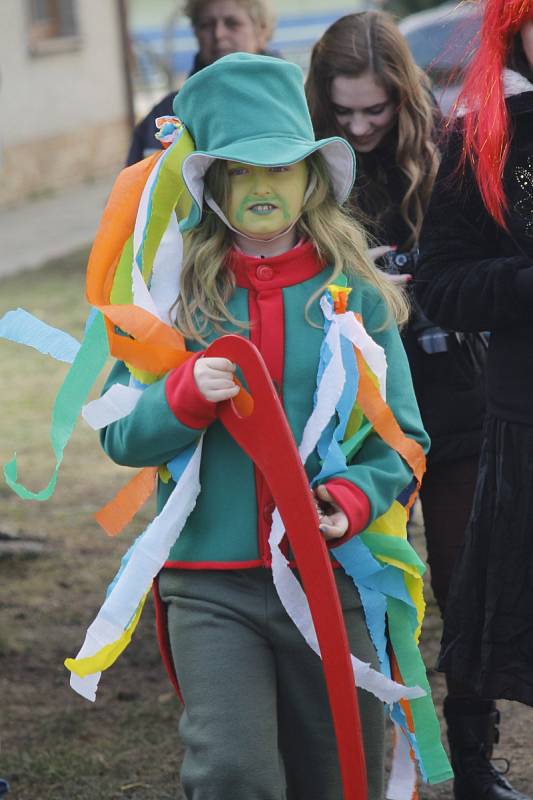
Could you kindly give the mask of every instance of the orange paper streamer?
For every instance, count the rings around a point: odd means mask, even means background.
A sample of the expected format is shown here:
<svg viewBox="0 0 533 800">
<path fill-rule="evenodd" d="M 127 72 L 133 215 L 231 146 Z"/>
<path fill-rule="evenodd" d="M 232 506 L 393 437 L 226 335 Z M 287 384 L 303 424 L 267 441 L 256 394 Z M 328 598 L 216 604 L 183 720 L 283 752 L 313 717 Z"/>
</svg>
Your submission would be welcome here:
<svg viewBox="0 0 533 800">
<path fill-rule="evenodd" d="M 97 233 L 90 254 L 87 268 L 86 295 L 90 304 L 97 306 L 108 304 L 117 264 L 125 244 L 134 229 L 139 204 L 145 184 L 154 166 L 164 152 L 160 151 L 120 172 L 113 186 L 107 203 L 102 215 Z"/>
<path fill-rule="evenodd" d="M 426 466 L 426 459 L 423 449 L 419 443 L 404 434 L 394 416 L 390 408 L 382 398 L 378 388 L 374 384 L 370 376 L 368 368 L 359 350 L 354 347 L 356 355 L 359 374 L 359 390 L 357 399 L 363 412 L 379 436 L 391 447 L 399 453 L 409 466 L 419 485 L 420 485 Z"/>
<path fill-rule="evenodd" d="M 132 519 L 153 493 L 158 469 L 157 467 L 145 467 L 138 472 L 126 485 L 122 487 L 112 499 L 95 514 L 96 520 L 109 536 L 113 537 L 119 534 Z"/>
<path fill-rule="evenodd" d="M 111 355 L 138 368 L 158 375 L 180 365 L 190 355 L 185 352 L 184 338 L 174 329 L 167 325 L 145 310 L 131 304 L 111 305 L 109 301 L 117 266 L 124 246 L 133 231 L 141 196 L 148 177 L 163 150 L 123 170 L 117 178 L 102 216 L 89 258 L 86 279 L 86 295 L 89 302 L 104 314 Z"/>
<path fill-rule="evenodd" d="M 177 330 L 164 323 L 145 309 L 130 304 L 97 306 L 105 316 L 111 355 L 137 368 L 159 375 L 179 366 L 193 354 L 186 351 L 183 338 Z M 127 334 L 117 332 L 118 327 Z"/>
</svg>

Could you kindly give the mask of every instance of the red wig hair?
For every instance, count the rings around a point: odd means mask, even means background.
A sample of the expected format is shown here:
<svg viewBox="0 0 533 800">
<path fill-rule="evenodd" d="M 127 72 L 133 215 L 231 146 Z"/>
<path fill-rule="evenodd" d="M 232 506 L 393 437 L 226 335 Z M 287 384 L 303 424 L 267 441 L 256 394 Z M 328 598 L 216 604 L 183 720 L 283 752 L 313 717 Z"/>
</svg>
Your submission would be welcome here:
<svg viewBox="0 0 533 800">
<path fill-rule="evenodd" d="M 503 186 L 503 174 L 509 148 L 509 117 L 505 100 L 502 74 L 515 36 L 526 22 L 533 17 L 533 0 L 486 0 L 484 17 L 482 22 L 479 47 L 470 64 L 456 106 L 465 110 L 463 168 L 467 158 L 471 163 L 482 198 L 489 213 L 501 227 L 506 227 L 505 216 L 507 201 Z"/>
</svg>

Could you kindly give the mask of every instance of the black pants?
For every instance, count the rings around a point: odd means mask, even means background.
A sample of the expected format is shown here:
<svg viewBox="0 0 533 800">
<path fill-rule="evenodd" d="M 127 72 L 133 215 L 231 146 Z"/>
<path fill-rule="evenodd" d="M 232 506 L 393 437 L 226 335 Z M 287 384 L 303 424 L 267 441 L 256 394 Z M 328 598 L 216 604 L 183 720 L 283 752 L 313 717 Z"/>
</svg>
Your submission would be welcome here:
<svg viewBox="0 0 533 800">
<path fill-rule="evenodd" d="M 449 588 L 457 557 L 464 540 L 464 536 L 472 508 L 478 472 L 478 456 L 466 459 L 443 463 L 430 464 L 423 481 L 420 496 L 424 519 L 428 556 L 431 573 L 431 585 L 442 616 L 444 616 Z"/>
</svg>

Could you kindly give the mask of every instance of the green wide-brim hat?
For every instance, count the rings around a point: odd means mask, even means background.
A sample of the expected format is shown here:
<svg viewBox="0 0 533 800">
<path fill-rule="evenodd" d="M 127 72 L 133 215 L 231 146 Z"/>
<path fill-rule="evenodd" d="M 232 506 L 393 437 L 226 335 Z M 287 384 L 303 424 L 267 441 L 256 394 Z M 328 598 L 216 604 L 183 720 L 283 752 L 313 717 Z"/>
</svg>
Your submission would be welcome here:
<svg viewBox="0 0 533 800">
<path fill-rule="evenodd" d="M 182 170 L 184 182 L 194 201 L 189 216 L 179 226 L 184 230 L 195 227 L 201 219 L 203 203 L 205 172 L 215 159 L 231 160 L 261 166 L 279 166 L 297 163 L 320 149 L 328 168 L 332 186 L 337 201 L 342 204 L 348 197 L 355 178 L 355 154 L 350 145 L 341 137 L 331 137 L 316 141 L 305 97 L 302 71 L 298 66 L 277 58 L 241 53 L 235 53 L 222 58 L 190 77 L 180 90 L 173 103 L 174 114 L 184 123 L 195 143 L 195 151 L 184 159 Z"/>
</svg>

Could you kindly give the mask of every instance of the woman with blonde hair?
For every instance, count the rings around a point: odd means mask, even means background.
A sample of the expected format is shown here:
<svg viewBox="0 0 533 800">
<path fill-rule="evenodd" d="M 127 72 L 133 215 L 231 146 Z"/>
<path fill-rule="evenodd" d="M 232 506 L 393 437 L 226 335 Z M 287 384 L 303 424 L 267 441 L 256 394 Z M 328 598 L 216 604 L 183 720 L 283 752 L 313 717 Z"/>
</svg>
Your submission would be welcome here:
<svg viewBox="0 0 533 800">
<path fill-rule="evenodd" d="M 261 53 L 273 55 L 268 48 L 276 23 L 276 16 L 270 0 L 186 0 L 183 4 L 183 13 L 190 21 L 199 48 L 195 54 L 189 75 L 192 76 L 221 57 L 234 52 Z M 156 137 L 157 129 L 156 119 L 172 115 L 172 103 L 177 92 L 173 91 L 165 95 L 136 126 L 133 133 L 126 162 L 128 166 L 134 164 L 155 151 L 159 150 L 161 146 Z"/>
</svg>

